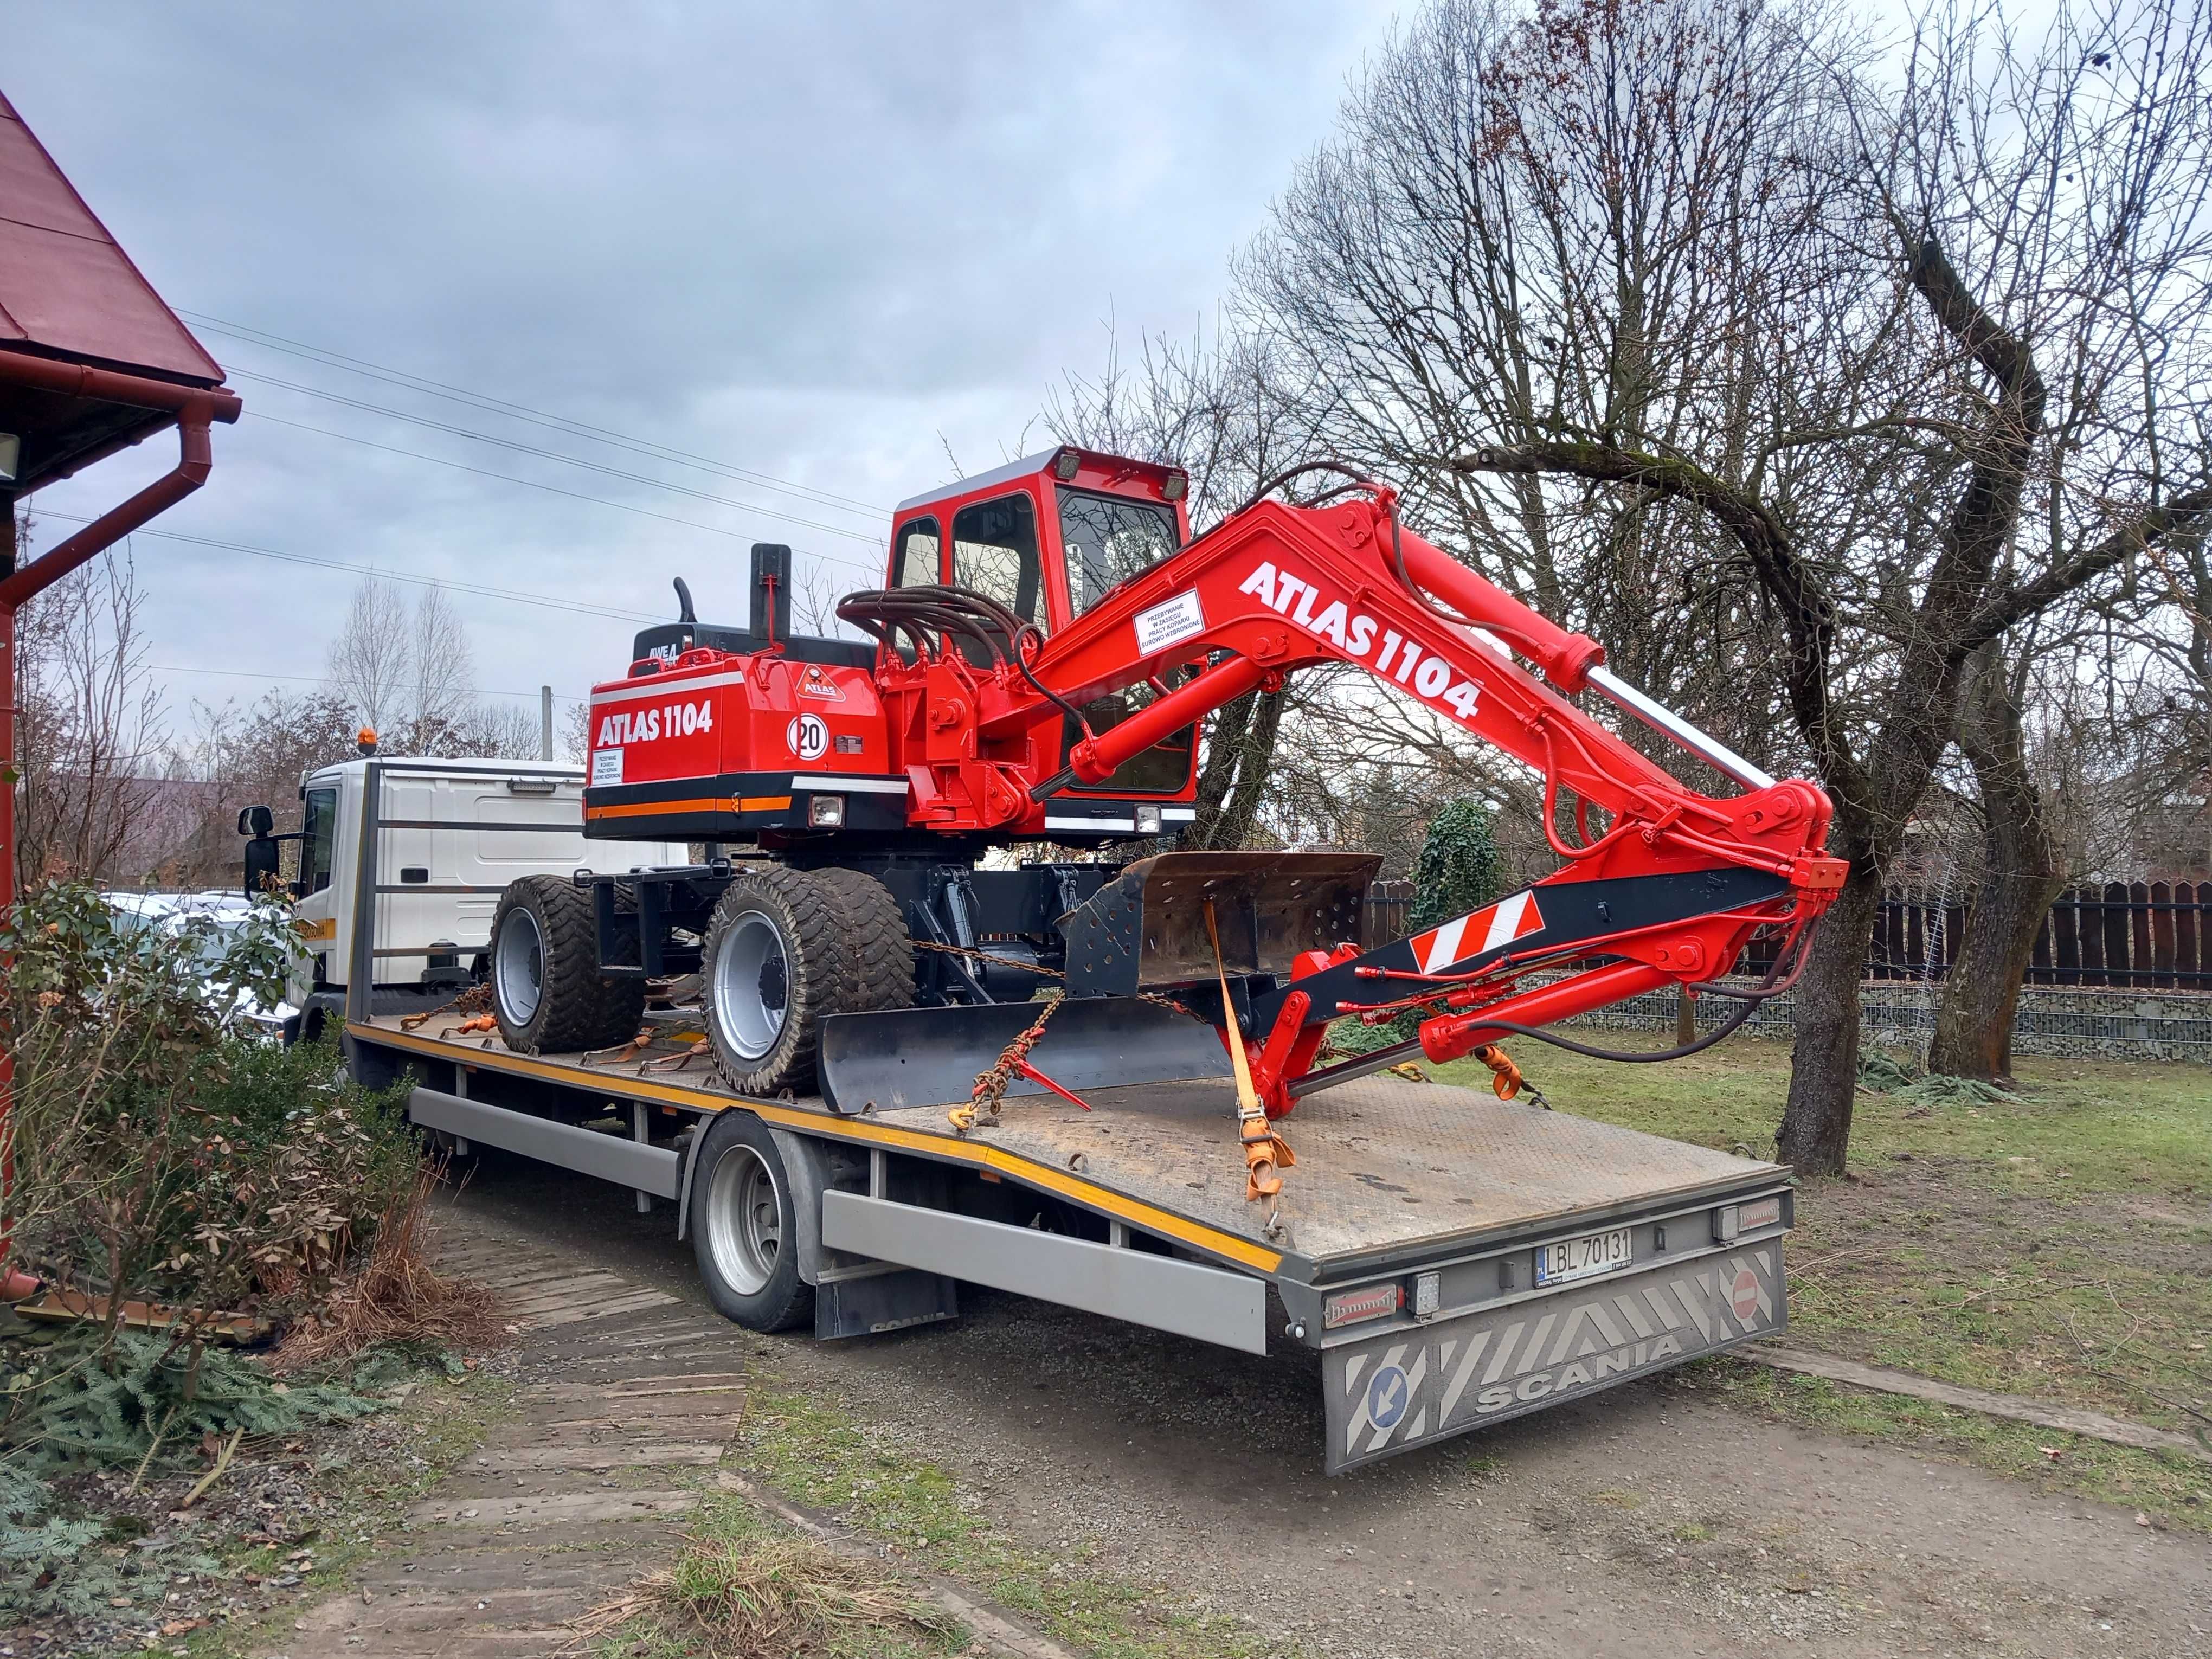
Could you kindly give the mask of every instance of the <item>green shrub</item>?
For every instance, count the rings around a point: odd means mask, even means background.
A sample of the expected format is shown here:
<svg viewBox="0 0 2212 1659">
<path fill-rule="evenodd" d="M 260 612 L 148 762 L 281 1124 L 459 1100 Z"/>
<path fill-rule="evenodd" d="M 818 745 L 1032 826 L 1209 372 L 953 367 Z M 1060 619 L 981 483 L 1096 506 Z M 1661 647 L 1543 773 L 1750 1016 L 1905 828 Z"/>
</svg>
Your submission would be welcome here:
<svg viewBox="0 0 2212 1659">
<path fill-rule="evenodd" d="M 312 1300 L 413 1182 L 416 1158 L 393 1094 L 377 1097 L 341 1077 L 334 1052 L 316 1047 L 287 1049 L 234 1033 L 240 998 L 277 998 L 289 959 L 290 917 L 280 905 L 265 905 L 216 952 L 205 938 L 121 927 L 93 890 L 58 884 L 27 896 L 0 939 L 10 965 L 0 988 L 0 1026 L 17 1060 L 13 1127 L 15 1180 L 0 1218 L 19 1264 L 55 1282 L 109 1295 L 118 1322 L 123 1299 L 142 1297 L 172 1304 L 188 1329 L 216 1310 Z"/>
<path fill-rule="evenodd" d="M 1476 800 L 1462 798 L 1440 807 L 1428 825 L 1414 872 L 1415 892 L 1410 915 L 1415 930 L 1429 928 L 1484 906 L 1498 897 L 1504 878 L 1504 864 L 1497 848 L 1489 812 Z"/>
</svg>

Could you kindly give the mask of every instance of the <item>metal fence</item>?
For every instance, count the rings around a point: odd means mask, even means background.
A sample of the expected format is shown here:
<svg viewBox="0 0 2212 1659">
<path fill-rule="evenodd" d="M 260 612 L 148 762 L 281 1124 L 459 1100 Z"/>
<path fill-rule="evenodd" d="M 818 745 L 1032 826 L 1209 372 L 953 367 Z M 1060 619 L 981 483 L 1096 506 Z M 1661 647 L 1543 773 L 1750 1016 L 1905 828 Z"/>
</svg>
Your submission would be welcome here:
<svg viewBox="0 0 2212 1659">
<path fill-rule="evenodd" d="M 2076 886 L 2061 893 L 2039 933 L 2027 982 L 2035 985 L 2212 991 L 2212 882 L 2113 883 Z M 1965 923 L 1967 894 L 1940 898 L 1893 889 L 1881 904 L 1864 976 L 1875 980 L 1942 980 L 1955 960 Z M 1370 939 L 1378 942 L 1411 933 L 1414 885 L 1407 881 L 1376 882 L 1370 890 Z M 1763 936 L 1754 941 L 1738 970 L 1762 974 L 1771 962 L 1771 944 Z"/>
</svg>

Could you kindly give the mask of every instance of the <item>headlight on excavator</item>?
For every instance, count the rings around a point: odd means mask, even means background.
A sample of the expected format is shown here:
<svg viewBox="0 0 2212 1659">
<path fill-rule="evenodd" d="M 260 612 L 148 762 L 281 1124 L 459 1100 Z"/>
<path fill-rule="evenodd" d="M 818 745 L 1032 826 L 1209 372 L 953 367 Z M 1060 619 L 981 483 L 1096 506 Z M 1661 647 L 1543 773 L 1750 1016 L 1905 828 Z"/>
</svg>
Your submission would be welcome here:
<svg viewBox="0 0 2212 1659">
<path fill-rule="evenodd" d="M 811 798 L 809 806 L 809 823 L 811 827 L 832 829 L 842 828 L 844 823 L 846 801 L 843 795 L 817 794 Z"/>
</svg>

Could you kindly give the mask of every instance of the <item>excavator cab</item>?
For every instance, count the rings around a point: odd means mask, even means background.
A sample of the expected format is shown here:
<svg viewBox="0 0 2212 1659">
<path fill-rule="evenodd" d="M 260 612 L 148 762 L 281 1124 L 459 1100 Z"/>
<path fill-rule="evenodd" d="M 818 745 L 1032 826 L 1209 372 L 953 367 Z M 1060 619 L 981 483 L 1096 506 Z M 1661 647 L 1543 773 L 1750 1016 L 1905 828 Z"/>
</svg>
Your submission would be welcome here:
<svg viewBox="0 0 2212 1659">
<path fill-rule="evenodd" d="M 1187 475 L 1182 471 L 1062 446 L 900 503 L 895 514 L 887 587 L 951 584 L 984 593 L 1051 636 L 1098 604 L 1114 588 L 1175 554 L 1188 540 Z"/>
<path fill-rule="evenodd" d="M 1188 476 L 1181 470 L 1062 446 L 901 503 L 895 514 L 886 586 L 893 588 L 948 585 L 980 592 L 1051 638 L 1104 600 L 1112 591 L 1176 554 L 1188 540 Z M 1194 783 L 1198 735 L 1194 726 L 1182 728 L 1133 757 L 1105 780 L 1069 786 L 1069 795 L 1188 797 Z M 1094 734 L 1112 729 L 1186 676 L 1180 669 L 1163 677 L 1161 688 L 1144 684 L 1081 703 L 1082 721 Z M 1064 720 L 1063 754 L 1085 734 L 1072 715 Z M 980 647 L 963 652 L 977 661 Z"/>
</svg>

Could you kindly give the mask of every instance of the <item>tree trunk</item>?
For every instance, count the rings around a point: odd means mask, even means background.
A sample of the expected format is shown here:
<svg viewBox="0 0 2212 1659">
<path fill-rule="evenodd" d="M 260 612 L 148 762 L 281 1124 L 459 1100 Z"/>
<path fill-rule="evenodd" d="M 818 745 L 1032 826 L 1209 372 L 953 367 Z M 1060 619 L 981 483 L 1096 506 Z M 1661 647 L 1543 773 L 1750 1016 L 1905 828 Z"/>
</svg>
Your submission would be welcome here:
<svg viewBox="0 0 2212 1659">
<path fill-rule="evenodd" d="M 1860 983 L 1879 905 L 1881 878 L 1871 858 L 1854 858 L 1844 886 L 1815 929 L 1809 956 L 1796 988 L 1796 1035 L 1787 1104 L 1777 1139 L 1778 1158 L 1802 1176 L 1844 1174 L 1856 1083 L 1860 1036 Z"/>
<path fill-rule="evenodd" d="M 1284 694 L 1253 691 L 1225 706 L 1220 713 L 1200 782 L 1195 820 L 1182 838 L 1183 847 L 1196 849 L 1235 849 L 1246 846 L 1264 800 L 1284 708 Z"/>
<path fill-rule="evenodd" d="M 2067 878 L 2063 848 L 2050 819 L 2049 804 L 2031 775 L 2025 751 L 2020 691 L 1994 647 L 1985 647 L 1978 657 L 1962 712 L 1958 741 L 1975 771 L 1984 808 L 1983 865 L 1979 884 L 1939 1008 L 1928 1061 L 1929 1071 L 2007 1085 L 2011 1082 L 2011 1044 L 2019 995 L 2041 923 Z"/>
</svg>

